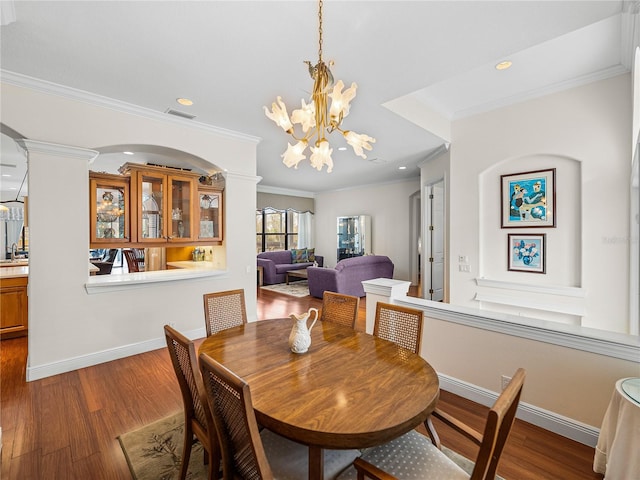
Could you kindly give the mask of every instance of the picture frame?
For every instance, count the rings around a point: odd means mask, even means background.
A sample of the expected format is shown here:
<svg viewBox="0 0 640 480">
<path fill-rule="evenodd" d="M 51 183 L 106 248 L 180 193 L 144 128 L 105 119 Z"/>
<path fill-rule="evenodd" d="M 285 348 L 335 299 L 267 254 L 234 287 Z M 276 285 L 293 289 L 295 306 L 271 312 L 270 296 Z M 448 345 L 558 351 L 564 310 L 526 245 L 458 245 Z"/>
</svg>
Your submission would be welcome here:
<svg viewBox="0 0 640 480">
<path fill-rule="evenodd" d="M 508 271 L 514 271 L 546 274 L 546 234 L 508 234 Z"/>
<path fill-rule="evenodd" d="M 556 227 L 556 219 L 555 168 L 501 175 L 501 228 L 507 228 Z"/>
</svg>

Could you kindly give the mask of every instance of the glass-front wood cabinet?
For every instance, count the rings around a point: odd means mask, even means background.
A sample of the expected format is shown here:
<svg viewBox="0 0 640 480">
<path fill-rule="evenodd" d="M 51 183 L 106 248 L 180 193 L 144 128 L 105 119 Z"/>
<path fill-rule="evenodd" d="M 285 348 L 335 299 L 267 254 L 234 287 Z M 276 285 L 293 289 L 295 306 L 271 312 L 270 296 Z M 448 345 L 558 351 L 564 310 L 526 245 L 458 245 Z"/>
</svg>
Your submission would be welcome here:
<svg viewBox="0 0 640 480">
<path fill-rule="evenodd" d="M 91 244 L 97 246 L 101 244 L 107 244 L 111 245 L 130 242 L 130 220 L 129 193 L 130 187 L 129 178 L 118 175 L 90 172 L 90 234 Z"/>
<path fill-rule="evenodd" d="M 148 243 L 157 244 L 163 241 L 171 243 L 185 243 L 192 242 L 197 239 L 196 224 L 193 219 L 198 217 L 194 202 L 197 196 L 197 181 L 199 174 L 188 172 L 173 171 L 163 167 L 153 167 L 144 165 L 126 164 L 120 169 L 124 173 L 129 173 L 131 177 L 136 221 L 136 241 L 140 243 Z"/>
<path fill-rule="evenodd" d="M 90 172 L 90 238 L 91 248 L 97 248 L 129 246 L 134 247 L 160 247 L 169 244 L 214 245 L 223 241 L 223 186 L 199 183 L 201 174 L 164 167 L 125 163 L 119 170 L 121 175 Z"/>
<path fill-rule="evenodd" d="M 198 187 L 198 203 L 197 208 L 199 213 L 198 235 L 198 241 L 222 241 L 222 192 L 212 188 Z"/>
</svg>

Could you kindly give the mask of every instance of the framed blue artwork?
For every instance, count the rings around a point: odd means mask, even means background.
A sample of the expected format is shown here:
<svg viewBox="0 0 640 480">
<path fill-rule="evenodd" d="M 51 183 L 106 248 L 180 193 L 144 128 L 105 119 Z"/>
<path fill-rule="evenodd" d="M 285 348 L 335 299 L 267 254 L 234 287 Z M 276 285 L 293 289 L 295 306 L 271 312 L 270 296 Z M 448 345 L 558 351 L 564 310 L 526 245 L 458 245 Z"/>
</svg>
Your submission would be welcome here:
<svg viewBox="0 0 640 480">
<path fill-rule="evenodd" d="M 555 204 L 555 168 L 551 169 L 501 175 L 501 228 L 556 227 Z"/>
<path fill-rule="evenodd" d="M 546 271 L 546 234 L 508 234 L 508 270 L 544 274 Z"/>
</svg>

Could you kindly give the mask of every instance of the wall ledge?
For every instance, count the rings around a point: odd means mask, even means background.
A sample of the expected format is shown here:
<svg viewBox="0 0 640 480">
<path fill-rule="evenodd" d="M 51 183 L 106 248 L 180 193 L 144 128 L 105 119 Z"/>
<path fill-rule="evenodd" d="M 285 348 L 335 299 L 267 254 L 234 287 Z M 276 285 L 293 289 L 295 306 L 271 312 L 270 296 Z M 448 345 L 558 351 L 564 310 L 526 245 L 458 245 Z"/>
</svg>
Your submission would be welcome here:
<svg viewBox="0 0 640 480">
<path fill-rule="evenodd" d="M 451 305 L 418 298 L 405 296 L 391 299 L 394 303 L 422 309 L 428 317 L 472 327 L 566 347 L 619 359 L 625 360 L 640 364 L 640 337 L 631 335 L 550 321 L 510 315 L 502 313 Z"/>
<path fill-rule="evenodd" d="M 181 269 L 141 272 L 119 275 L 90 276 L 85 286 L 85 289 L 89 295 L 117 291 L 130 290 L 136 288 L 146 288 L 155 286 L 159 283 L 166 282 L 174 282 L 187 280 L 208 278 L 215 277 L 223 277 L 227 275 L 227 270 L 204 269 Z"/>
<path fill-rule="evenodd" d="M 571 287 L 558 285 L 554 286 L 519 283 L 509 281 L 495 280 L 489 279 L 484 277 L 476 278 L 477 286 L 483 287 L 496 288 L 507 290 L 511 290 L 522 291 L 530 293 L 535 293 L 555 295 L 585 298 L 586 294 L 585 289 L 578 287 Z"/>
</svg>

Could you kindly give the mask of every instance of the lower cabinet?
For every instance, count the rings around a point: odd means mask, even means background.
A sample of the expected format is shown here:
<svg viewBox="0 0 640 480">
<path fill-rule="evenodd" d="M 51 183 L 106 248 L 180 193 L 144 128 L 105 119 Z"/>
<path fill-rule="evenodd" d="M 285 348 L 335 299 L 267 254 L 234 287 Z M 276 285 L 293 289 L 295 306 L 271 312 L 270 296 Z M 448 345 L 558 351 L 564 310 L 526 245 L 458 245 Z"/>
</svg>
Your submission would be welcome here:
<svg viewBox="0 0 640 480">
<path fill-rule="evenodd" d="M 0 313 L 0 338 L 6 338 L 24 336 L 28 334 L 28 314 L 27 287 L 28 277 L 21 277 L 19 278 L 6 278 L 0 279 L 0 303 L 2 306 Z"/>
</svg>

